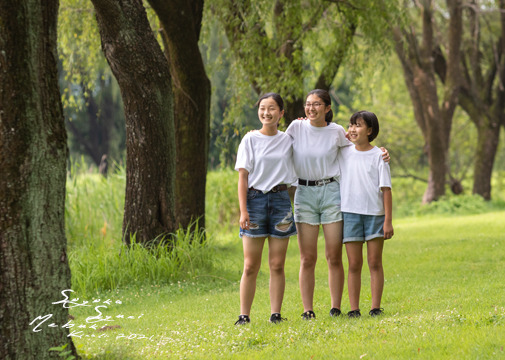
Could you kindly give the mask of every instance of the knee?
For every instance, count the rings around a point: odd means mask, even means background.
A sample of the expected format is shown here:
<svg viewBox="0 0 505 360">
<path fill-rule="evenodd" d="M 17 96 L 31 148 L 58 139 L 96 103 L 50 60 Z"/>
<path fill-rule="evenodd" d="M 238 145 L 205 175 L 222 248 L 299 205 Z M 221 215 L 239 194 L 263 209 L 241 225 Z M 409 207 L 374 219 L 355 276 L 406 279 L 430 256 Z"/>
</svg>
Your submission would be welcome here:
<svg viewBox="0 0 505 360">
<path fill-rule="evenodd" d="M 269 262 L 269 266 L 270 270 L 271 273 L 280 274 L 284 272 L 284 261 L 280 261 L 274 260 Z"/>
<path fill-rule="evenodd" d="M 382 270 L 382 260 L 380 259 L 370 259 L 368 262 L 368 264 L 370 272 L 377 272 Z"/>
<path fill-rule="evenodd" d="M 352 273 L 357 273 L 361 272 L 362 267 L 363 263 L 362 261 L 356 261 L 358 260 L 352 261 L 354 260 L 349 260 L 348 270 Z"/>
<path fill-rule="evenodd" d="M 301 267 L 304 268 L 315 268 L 315 267 L 317 260 L 317 255 L 313 254 L 302 254 L 301 257 Z"/>
<path fill-rule="evenodd" d="M 342 265 L 342 258 L 341 254 L 335 255 L 331 255 L 327 254 L 326 257 L 327 262 L 329 267 L 333 268 L 336 267 L 341 267 Z"/>
<path fill-rule="evenodd" d="M 258 274 L 260 266 L 260 264 L 257 264 L 249 262 L 245 262 L 244 265 L 244 272 L 243 272 L 245 276 L 255 276 Z"/>
</svg>

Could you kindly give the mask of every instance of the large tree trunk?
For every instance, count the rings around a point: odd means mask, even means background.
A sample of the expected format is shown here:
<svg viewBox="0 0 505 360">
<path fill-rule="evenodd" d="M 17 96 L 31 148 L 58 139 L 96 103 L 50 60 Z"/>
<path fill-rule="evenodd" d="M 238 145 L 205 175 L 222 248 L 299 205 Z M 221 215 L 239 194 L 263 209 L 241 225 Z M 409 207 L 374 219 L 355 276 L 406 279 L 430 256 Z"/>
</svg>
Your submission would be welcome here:
<svg viewBox="0 0 505 360">
<path fill-rule="evenodd" d="M 138 242 L 147 243 L 161 234 L 173 233 L 176 229 L 174 210 L 175 156 L 175 146 L 173 112 L 173 93 L 168 63 L 152 33 L 142 1 L 138 0 L 92 0 L 96 13 L 104 53 L 120 88 L 125 109 L 127 158 L 126 163 L 127 174 L 123 231 L 125 242 L 129 245 L 131 236 L 135 234 Z"/>
<path fill-rule="evenodd" d="M 445 194 L 446 177 L 449 160 L 448 153 L 453 114 L 457 103 L 460 80 L 460 49 L 462 33 L 462 12 L 460 0 L 447 0 L 447 7 L 450 15 L 447 41 L 448 65 L 445 70 L 445 82 L 442 89 L 437 90 L 436 75 L 434 60 L 434 54 L 439 45 L 435 42 L 434 31 L 434 24 L 435 20 L 432 1 L 424 0 L 419 5 L 422 18 L 422 32 L 421 43 L 417 39 L 412 30 L 393 28 L 393 36 L 396 43 L 396 52 L 402 64 L 406 83 L 415 111 L 415 118 L 423 134 L 428 152 L 429 168 L 428 186 L 423 197 L 423 204 L 436 200 Z"/>
<path fill-rule="evenodd" d="M 492 49 L 481 43 L 483 23 L 477 1 L 472 1 L 472 6 L 468 6 L 470 40 L 466 49 L 462 63 L 465 75 L 459 99 L 460 104 L 477 128 L 478 137 L 473 178 L 473 193 L 480 195 L 487 200 L 491 200 L 491 181 L 494 162 L 499 143 L 500 133 L 500 124 L 505 122 L 505 89 L 503 85 L 505 81 L 505 0 L 499 0 L 500 13 L 501 35 Z"/>
<path fill-rule="evenodd" d="M 56 30 L 58 7 L 58 0 L 35 1 L 31 0 L 3 0 L 0 4 L 0 250 L 0 359 L 42 359 L 50 357 L 49 348 L 69 344 L 67 348 L 77 355 L 67 328 L 61 328 L 68 320 L 68 309 L 51 303 L 61 299 L 61 291 L 70 288 L 70 272 L 67 255 L 64 218 L 67 145 L 63 114 L 58 86 L 56 42 Z M 38 317 L 52 314 L 50 321 L 38 332 L 34 332 L 35 324 L 29 325 Z M 47 327 L 49 323 L 55 323 L 57 327 Z"/>
<path fill-rule="evenodd" d="M 159 19 L 163 28 L 163 36 L 165 47 L 165 53 L 170 64 L 171 75 L 173 80 L 174 103 L 174 116 L 176 139 L 175 217 L 178 225 L 186 228 L 196 221 L 199 228 L 205 227 L 205 197 L 210 127 L 210 103 L 211 89 L 210 82 L 206 74 L 203 62 L 198 45 L 200 33 L 203 9 L 203 0 L 198 0 L 190 2 L 186 0 L 149 0 Z"/>
</svg>

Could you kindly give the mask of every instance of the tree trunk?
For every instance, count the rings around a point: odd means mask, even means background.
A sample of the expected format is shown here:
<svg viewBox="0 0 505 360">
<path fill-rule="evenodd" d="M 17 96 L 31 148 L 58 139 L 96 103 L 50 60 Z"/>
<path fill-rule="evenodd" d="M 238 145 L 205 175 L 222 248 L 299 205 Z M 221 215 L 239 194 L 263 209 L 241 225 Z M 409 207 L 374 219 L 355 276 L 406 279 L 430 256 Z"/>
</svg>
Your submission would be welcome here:
<svg viewBox="0 0 505 360">
<path fill-rule="evenodd" d="M 462 58 L 462 67 L 464 71 L 464 80 L 459 99 L 459 103 L 477 128 L 478 136 L 473 179 L 473 193 L 480 195 L 487 200 L 491 200 L 491 181 L 494 162 L 499 143 L 500 131 L 500 124 L 505 123 L 505 90 L 503 86 L 505 79 L 505 1 L 500 0 L 499 5 L 501 12 L 500 17 L 501 35 L 493 49 L 481 43 L 483 23 L 478 5 L 475 0 L 468 8 L 470 40 L 465 52 L 466 57 Z"/>
<path fill-rule="evenodd" d="M 126 131 L 126 166 L 127 172 L 123 231 L 125 243 L 130 244 L 130 237 L 136 235 L 137 242 L 148 243 L 159 235 L 173 233 L 176 229 L 174 210 L 175 158 L 175 146 L 173 112 L 173 97 L 170 73 L 168 63 L 152 33 L 143 4 L 140 0 L 92 0 L 96 13 L 104 54 L 119 84 L 125 109 Z"/>
<path fill-rule="evenodd" d="M 474 176 L 473 193 L 480 195 L 486 200 L 491 200 L 491 179 L 494 162 L 499 143 L 500 129 L 499 123 L 495 121 L 485 121 L 493 125 L 489 126 L 482 126 L 477 128 L 478 132 L 478 138 L 477 149 L 475 157 Z"/>
<path fill-rule="evenodd" d="M 415 111 L 415 118 L 422 131 L 428 152 L 429 168 L 428 186 L 423 197 L 423 204 L 436 200 L 445 194 L 446 177 L 449 161 L 448 154 L 453 115 L 457 103 L 459 87 L 461 82 L 459 65 L 460 61 L 460 49 L 462 33 L 462 12 L 460 0 L 447 0 L 447 6 L 450 17 L 446 43 L 449 58 L 444 73 L 445 80 L 443 89 L 437 91 L 436 75 L 434 57 L 435 50 L 439 48 L 439 44 L 435 42 L 434 29 L 433 30 L 435 20 L 432 1 L 424 0 L 419 5 L 422 18 L 422 35 L 420 43 L 412 30 L 393 28 L 393 35 L 396 45 L 395 49 L 403 67 L 405 80 Z"/>
<path fill-rule="evenodd" d="M 210 82 L 206 74 L 202 58 L 198 46 L 203 10 L 203 0 L 198 0 L 191 2 L 184 0 L 149 0 L 159 19 L 163 28 L 163 36 L 165 47 L 165 53 L 170 65 L 171 75 L 173 80 L 176 157 L 175 204 L 175 217 L 178 225 L 186 228 L 196 221 L 199 228 L 205 228 L 205 197 L 210 127 L 210 103 L 211 89 Z"/>
<path fill-rule="evenodd" d="M 76 356 L 76 351 L 67 328 L 61 327 L 68 322 L 68 309 L 51 303 L 61 299 L 61 291 L 70 288 L 70 272 L 67 256 L 64 217 L 67 145 L 63 113 L 58 85 L 57 67 L 56 32 L 58 1 L 8 0 L 0 2 L 0 235 L 0 359 L 43 359 L 52 357 L 48 348 L 64 345 Z M 29 325 L 38 317 L 52 314 L 50 321 L 40 328 L 41 332 L 34 332 L 35 324 Z M 53 322 L 56 327 L 48 327 Z"/>
</svg>

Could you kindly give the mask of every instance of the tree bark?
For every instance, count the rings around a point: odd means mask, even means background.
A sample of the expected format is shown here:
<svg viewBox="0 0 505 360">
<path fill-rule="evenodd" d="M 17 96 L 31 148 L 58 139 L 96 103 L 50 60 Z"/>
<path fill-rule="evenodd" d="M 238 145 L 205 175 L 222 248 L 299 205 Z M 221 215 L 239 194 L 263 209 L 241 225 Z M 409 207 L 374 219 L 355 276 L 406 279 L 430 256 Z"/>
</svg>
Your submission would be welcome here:
<svg viewBox="0 0 505 360">
<path fill-rule="evenodd" d="M 76 357 L 76 351 L 67 328 L 61 327 L 68 322 L 68 309 L 51 303 L 61 299 L 61 291 L 70 288 L 70 270 L 68 264 L 64 220 L 67 145 L 63 113 L 58 85 L 56 48 L 58 0 L 35 1 L 31 0 L 4 0 L 0 4 L 0 248 L 0 359 L 40 359 L 51 358 L 49 348 L 68 344 L 67 348 Z M 29 325 L 35 318 L 52 314 L 50 321 L 55 327 L 42 326 L 40 332 L 34 332 L 34 325 Z"/>
<path fill-rule="evenodd" d="M 165 54 L 169 62 L 171 75 L 173 80 L 176 157 L 175 204 L 176 224 L 187 229 L 194 221 L 197 227 L 205 228 L 205 197 L 210 127 L 210 103 L 211 89 L 210 82 L 206 74 L 203 62 L 198 45 L 203 11 L 203 0 L 189 2 L 185 0 L 148 0 L 160 20 L 163 30 L 162 34 L 165 46 Z"/>
<path fill-rule="evenodd" d="M 160 235 L 172 233 L 176 230 L 174 210 L 175 158 L 175 147 L 173 109 L 173 96 L 169 65 L 152 33 L 142 1 L 138 0 L 92 0 L 96 13 L 104 54 L 119 84 L 125 109 L 126 131 L 126 168 L 127 172 L 123 231 L 125 243 L 130 244 L 131 236 L 136 235 L 137 242 L 148 243 Z"/>
<path fill-rule="evenodd" d="M 462 67 L 464 71 L 464 79 L 459 99 L 459 103 L 475 125 L 478 133 L 473 180 L 473 193 L 481 196 L 487 200 L 491 200 L 491 181 L 494 162 L 498 148 L 500 135 L 500 124 L 505 123 L 505 59 L 505 0 L 500 0 L 500 18 L 501 32 L 495 46 L 490 48 L 481 44 L 482 30 L 480 8 L 477 1 L 473 1 L 468 8 L 470 37 L 469 45 L 465 48 L 465 55 L 462 59 Z M 443 64 L 444 59 L 440 59 Z"/>
<path fill-rule="evenodd" d="M 393 37 L 396 44 L 395 49 L 403 67 L 405 80 L 415 111 L 415 117 L 425 139 L 428 153 L 429 169 L 428 185 L 423 198 L 423 204 L 436 200 L 445 194 L 446 175 L 449 166 L 448 153 L 452 120 L 457 103 L 460 80 L 460 51 L 462 31 L 461 0 L 447 0 L 447 6 L 450 14 L 447 47 L 449 58 L 445 73 L 446 80 L 443 89 L 437 90 L 434 54 L 439 44 L 436 43 L 433 29 L 434 21 L 432 0 L 419 1 L 422 20 L 422 35 L 420 43 L 410 30 L 393 28 Z"/>
</svg>

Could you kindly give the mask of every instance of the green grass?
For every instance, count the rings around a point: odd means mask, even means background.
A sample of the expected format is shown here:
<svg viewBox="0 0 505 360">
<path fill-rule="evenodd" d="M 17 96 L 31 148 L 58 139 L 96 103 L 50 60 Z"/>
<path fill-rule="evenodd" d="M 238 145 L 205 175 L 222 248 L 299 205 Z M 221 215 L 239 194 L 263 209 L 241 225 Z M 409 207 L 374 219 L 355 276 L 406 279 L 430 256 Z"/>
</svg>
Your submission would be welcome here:
<svg viewBox="0 0 505 360">
<path fill-rule="evenodd" d="M 263 359 L 267 358 L 314 359 L 338 358 L 347 359 L 401 359 L 418 357 L 424 359 L 488 359 L 505 358 L 505 293 L 503 278 L 505 260 L 504 233 L 505 207 L 500 207 L 500 198 L 490 204 L 470 196 L 448 199 L 423 207 L 412 201 L 408 205 L 401 194 L 412 194 L 412 189 L 396 184 L 398 212 L 410 208 L 394 220 L 395 236 L 386 242 L 384 253 L 385 287 L 382 305 L 387 313 L 377 320 L 364 315 L 361 319 L 329 318 L 328 313 L 330 307 L 323 239 L 319 241 L 319 260 L 316 269 L 315 309 L 317 321 L 305 322 L 300 319 L 302 308 L 298 285 L 299 254 L 295 236 L 290 242 L 286 264 L 287 285 L 282 314 L 288 321 L 278 325 L 268 324 L 269 310 L 267 253 L 265 249 L 249 326 L 234 327 L 239 310 L 239 283 L 242 267 L 242 250 L 236 225 L 236 174 L 228 170 L 209 173 L 207 205 L 209 242 L 204 248 L 194 250 L 190 257 L 199 265 L 177 267 L 172 276 L 159 271 L 163 263 L 169 264 L 168 255 L 139 257 L 127 264 L 112 261 L 107 269 L 100 265 L 104 257 L 111 256 L 120 248 L 121 211 L 121 173 L 102 179 L 93 175 L 81 175 L 68 184 L 67 225 L 75 297 L 99 304 L 110 298 L 112 304 L 100 309 L 104 316 L 111 316 L 112 322 L 99 322 L 98 328 L 105 324 L 121 327 L 100 332 L 90 328 L 85 318 L 98 315 L 92 307 L 75 307 L 70 310 L 76 325 L 71 331 L 83 331 L 74 340 L 82 358 L 120 359 L 222 359 Z M 362 313 L 366 314 L 371 305 L 368 268 L 364 265 L 361 304 Z M 106 284 L 89 287 L 75 283 L 75 279 L 95 284 L 108 273 L 119 275 L 124 272 L 124 280 L 110 287 Z M 343 300 L 343 311 L 350 310 L 346 289 Z M 133 282 L 131 272 L 137 268 L 143 269 Z M 82 270 L 75 265 L 84 259 L 89 262 Z M 104 221 L 108 224 L 106 231 L 102 232 Z M 134 251 L 142 255 L 142 248 Z"/>
</svg>

